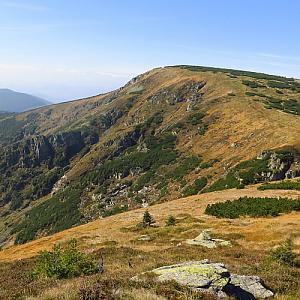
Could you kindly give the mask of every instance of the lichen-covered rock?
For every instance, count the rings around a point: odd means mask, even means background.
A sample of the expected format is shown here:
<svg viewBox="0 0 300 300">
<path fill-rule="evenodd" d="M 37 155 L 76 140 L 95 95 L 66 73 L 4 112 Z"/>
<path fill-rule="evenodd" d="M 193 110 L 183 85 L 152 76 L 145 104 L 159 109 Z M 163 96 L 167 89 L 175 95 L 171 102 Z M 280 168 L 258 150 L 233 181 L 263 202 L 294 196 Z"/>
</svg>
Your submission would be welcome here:
<svg viewBox="0 0 300 300">
<path fill-rule="evenodd" d="M 158 280 L 161 281 L 175 280 L 180 284 L 185 285 L 194 289 L 203 290 L 203 289 L 209 292 L 218 293 L 230 280 L 230 275 L 228 271 L 223 264 L 219 263 L 210 263 L 207 259 L 202 261 L 194 261 L 158 268 L 152 271 L 154 273 L 158 276 Z"/>
<path fill-rule="evenodd" d="M 208 260 L 204 260 L 200 261 L 192 261 L 168 266 L 164 266 L 150 271 L 156 275 L 157 275 L 157 280 L 162 282 L 174 280 L 180 284 L 200 292 L 211 294 L 218 299 L 223 299 L 231 297 L 237 300 L 250 300 L 270 298 L 274 296 L 273 292 L 265 288 L 260 277 L 256 276 L 247 276 L 231 274 L 225 266 L 221 263 L 213 263 Z M 140 281 L 144 279 L 138 275 L 131 279 L 135 281 Z"/>
</svg>

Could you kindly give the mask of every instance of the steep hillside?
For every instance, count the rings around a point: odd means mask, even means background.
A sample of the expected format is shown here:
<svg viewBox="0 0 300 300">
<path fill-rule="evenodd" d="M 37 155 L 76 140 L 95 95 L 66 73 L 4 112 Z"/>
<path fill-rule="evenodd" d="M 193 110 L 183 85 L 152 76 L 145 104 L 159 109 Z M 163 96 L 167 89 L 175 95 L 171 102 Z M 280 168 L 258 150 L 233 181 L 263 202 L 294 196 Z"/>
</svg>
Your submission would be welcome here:
<svg viewBox="0 0 300 300">
<path fill-rule="evenodd" d="M 11 112 L 21 112 L 50 104 L 50 102 L 40 98 L 28 94 L 16 92 L 12 90 L 8 89 L 0 89 L 0 111 Z"/>
<path fill-rule="evenodd" d="M 241 188 L 252 183 L 296 177 L 300 175 L 299 165 L 300 103 L 300 84 L 293 79 L 251 72 L 186 66 L 177 66 L 154 69 L 133 79 L 123 88 L 107 94 L 61 104 L 53 105 L 16 115 L 7 115 L 0 119 L 0 170 L 2 177 L 0 184 L 0 212 L 1 216 L 0 231 L 1 243 L 7 246 L 13 243 L 21 243 L 95 219 L 150 204 L 199 193 L 236 187 Z"/>
<path fill-rule="evenodd" d="M 145 209 L 139 209 L 112 216 L 73 228 L 21 245 L 17 245 L 0 252 L 0 299 L 33 299 L 37 300 L 54 299 L 86 299 L 83 292 L 93 295 L 100 289 L 108 293 L 110 286 L 106 287 L 105 281 L 112 283 L 112 289 L 118 287 L 118 291 L 130 291 L 131 297 L 125 297 L 120 299 L 220 299 L 215 297 L 194 296 L 182 290 L 180 286 L 164 283 L 163 288 L 152 284 L 150 276 L 144 284 L 136 285 L 129 279 L 141 273 L 165 265 L 194 260 L 208 259 L 213 262 L 222 262 L 231 270 L 238 274 L 260 276 L 267 287 L 275 293 L 275 299 L 283 300 L 288 299 L 299 299 L 300 291 L 300 284 L 299 268 L 279 264 L 275 261 L 267 260 L 270 251 L 289 237 L 295 243 L 294 252 L 300 254 L 300 211 L 274 217 L 233 219 L 217 218 L 205 214 L 205 209 L 209 204 L 237 199 L 242 196 L 255 197 L 284 197 L 299 199 L 300 191 L 259 191 L 255 185 L 241 190 L 229 190 L 193 196 L 150 206 L 149 211 L 156 221 L 155 226 L 148 228 L 140 228 L 136 226 L 142 219 Z M 77 239 L 80 249 L 98 261 L 104 262 L 104 271 L 93 276 L 86 276 L 64 280 L 43 279 L 37 280 L 31 280 L 24 276 L 31 270 L 33 265 L 36 260 L 35 256 L 41 251 L 50 250 L 54 244 L 66 245 L 70 239 Z M 186 240 L 195 238 L 203 229 L 209 229 L 214 237 L 224 239 L 231 242 L 231 246 L 210 249 L 194 245 L 187 245 Z M 173 215 L 176 221 L 175 226 L 166 226 L 165 223 L 169 215 Z M 255 298 L 236 298 L 235 299 L 255 299 Z"/>
</svg>

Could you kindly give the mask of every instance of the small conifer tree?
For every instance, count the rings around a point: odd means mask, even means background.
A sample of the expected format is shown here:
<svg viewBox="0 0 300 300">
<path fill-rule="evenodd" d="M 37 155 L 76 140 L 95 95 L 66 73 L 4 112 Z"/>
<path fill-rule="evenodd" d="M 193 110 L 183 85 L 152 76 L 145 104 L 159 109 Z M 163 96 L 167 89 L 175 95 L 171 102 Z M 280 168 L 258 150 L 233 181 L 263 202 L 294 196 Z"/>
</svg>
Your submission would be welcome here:
<svg viewBox="0 0 300 300">
<path fill-rule="evenodd" d="M 166 226 L 175 226 L 176 224 L 176 220 L 174 216 L 172 215 L 170 215 L 166 221 Z"/>
<path fill-rule="evenodd" d="M 151 214 L 150 214 L 148 210 L 146 210 L 143 216 L 143 220 L 142 222 L 144 226 L 145 227 L 149 227 L 155 223 L 155 221 Z"/>
</svg>

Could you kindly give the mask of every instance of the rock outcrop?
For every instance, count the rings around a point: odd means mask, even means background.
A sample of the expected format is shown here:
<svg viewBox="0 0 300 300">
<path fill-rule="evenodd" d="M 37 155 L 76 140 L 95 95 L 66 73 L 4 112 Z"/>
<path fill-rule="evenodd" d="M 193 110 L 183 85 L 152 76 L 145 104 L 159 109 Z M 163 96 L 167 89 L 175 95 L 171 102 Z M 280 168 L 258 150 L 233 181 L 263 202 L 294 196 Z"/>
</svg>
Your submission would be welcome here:
<svg viewBox="0 0 300 300">
<path fill-rule="evenodd" d="M 203 260 L 201 261 L 192 261 L 168 266 L 164 266 L 150 271 L 156 275 L 157 275 L 157 280 L 161 282 L 172 280 L 174 280 L 180 284 L 197 291 L 213 295 L 218 299 L 224 299 L 228 297 L 232 297 L 238 300 L 244 300 L 263 299 L 272 297 L 274 295 L 271 291 L 264 287 L 262 280 L 257 276 L 246 276 L 231 274 L 223 263 L 213 263 L 208 260 Z M 137 281 L 141 280 L 141 276 L 136 276 L 131 279 Z"/>
<path fill-rule="evenodd" d="M 263 172 L 261 175 L 264 181 L 268 181 L 281 180 L 287 178 L 291 178 L 295 177 L 300 174 L 300 168 L 296 167 L 298 164 L 294 160 L 294 156 L 292 152 L 286 151 L 280 151 L 276 152 L 270 151 L 265 151 L 258 155 L 257 159 L 267 160 L 268 170 L 267 172 Z"/>
<path fill-rule="evenodd" d="M 210 230 L 204 230 L 195 238 L 186 240 L 186 243 L 190 245 L 197 245 L 209 248 L 215 248 L 219 246 L 231 246 L 231 243 L 228 241 L 220 239 L 215 239 L 211 238 L 210 234 Z"/>
<path fill-rule="evenodd" d="M 154 274 L 158 275 L 158 281 L 164 282 L 162 281 L 175 280 L 180 284 L 185 285 L 193 289 L 214 294 L 224 298 L 225 294 L 221 290 L 229 283 L 230 279 L 230 274 L 223 264 L 219 263 L 211 263 L 207 260 L 202 261 L 195 261 L 189 262 L 168 266 L 163 267 L 152 270 Z"/>
<path fill-rule="evenodd" d="M 292 179 L 298 177 L 300 177 L 300 162 L 293 162 L 290 167 L 288 171 L 286 172 L 285 177 L 287 179 Z"/>
</svg>

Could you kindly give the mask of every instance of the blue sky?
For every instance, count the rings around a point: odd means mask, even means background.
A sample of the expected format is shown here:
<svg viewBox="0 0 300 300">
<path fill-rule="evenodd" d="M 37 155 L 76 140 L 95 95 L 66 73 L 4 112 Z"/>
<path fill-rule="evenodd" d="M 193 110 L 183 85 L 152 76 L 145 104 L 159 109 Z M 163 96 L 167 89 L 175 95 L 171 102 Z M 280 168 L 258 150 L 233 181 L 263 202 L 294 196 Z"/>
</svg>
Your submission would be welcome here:
<svg viewBox="0 0 300 300">
<path fill-rule="evenodd" d="M 121 86 L 133 76 L 157 66 L 183 64 L 202 65 L 235 68 L 291 76 L 300 78 L 300 1 L 296 0 L 130 0 L 10 0 L 0 0 L 0 86 L 30 93 L 55 101 L 68 100 L 104 92 Z"/>
</svg>

